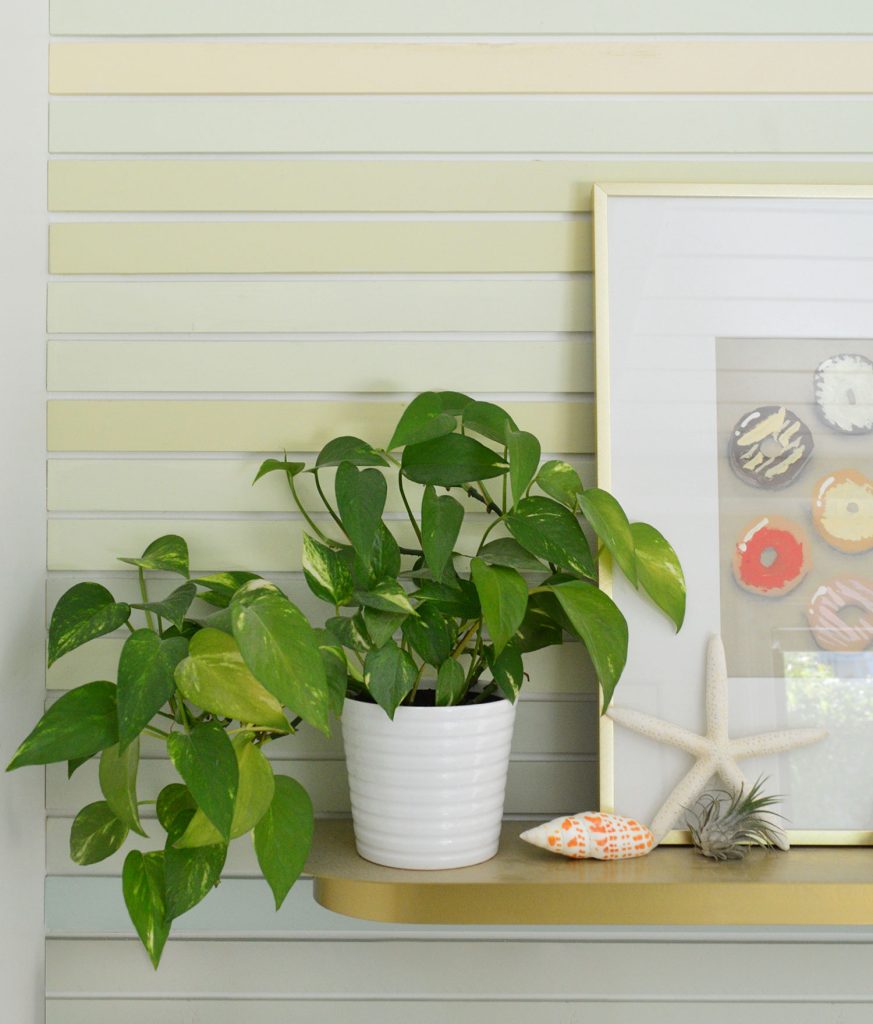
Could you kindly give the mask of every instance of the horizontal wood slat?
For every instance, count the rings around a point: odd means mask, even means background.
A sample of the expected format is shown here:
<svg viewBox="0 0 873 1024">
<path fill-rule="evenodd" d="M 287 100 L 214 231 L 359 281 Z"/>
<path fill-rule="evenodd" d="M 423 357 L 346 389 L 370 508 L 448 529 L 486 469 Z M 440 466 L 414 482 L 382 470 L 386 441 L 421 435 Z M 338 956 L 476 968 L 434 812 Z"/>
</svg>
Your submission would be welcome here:
<svg viewBox="0 0 873 1024">
<path fill-rule="evenodd" d="M 485 331 L 490 332 L 592 331 L 592 290 L 589 276 L 556 280 L 534 278 L 509 280 L 397 279 L 281 281 L 163 282 L 155 283 L 53 282 L 48 285 L 48 330 L 53 333 L 138 333 L 415 332 Z"/>
<path fill-rule="evenodd" d="M 866 99 L 813 99 L 801 103 L 788 99 L 726 99 L 540 98 L 303 98 L 277 99 L 190 99 L 57 101 L 51 105 L 49 140 L 51 153 L 386 153 L 653 153 L 868 154 L 873 152 L 873 134 L 869 133 L 873 101 Z"/>
<path fill-rule="evenodd" d="M 626 940 L 619 932 L 620 951 L 609 941 L 594 941 L 590 932 L 582 932 L 584 949 L 574 940 L 543 943 L 516 941 L 487 946 L 474 941 L 367 943 L 365 956 L 359 944 L 325 941 L 288 944 L 257 940 L 217 942 L 170 941 L 159 973 L 155 973 L 136 939 L 111 941 L 50 939 L 47 943 L 47 986 L 49 993 L 104 993 L 147 992 L 153 997 L 189 994 L 196 976 L 197 992 L 344 998 L 396 997 L 434 999 L 438 1004 L 466 996 L 493 997 L 497 978 L 502 998 L 535 1000 L 586 999 L 645 998 L 672 1001 L 678 991 L 688 1000 L 722 998 L 776 1001 L 832 998 L 840 1003 L 856 1000 L 869 1003 L 869 942 L 846 944 L 770 940 L 766 947 L 766 971 L 760 970 L 761 947 L 728 941 L 708 943 L 703 956 L 699 943 L 686 936 L 685 941 L 651 942 Z"/>
<path fill-rule="evenodd" d="M 48 390 L 70 392 L 291 392 L 415 392 L 425 381 L 429 390 L 460 390 L 473 393 L 528 391 L 561 394 L 593 391 L 593 354 L 590 336 L 572 335 L 559 340 L 429 341 L 139 341 L 101 340 L 50 341 L 48 345 Z"/>
<path fill-rule="evenodd" d="M 579 272 L 592 270 L 592 231 L 588 221 L 336 222 L 249 222 L 243 223 L 81 223 L 55 224 L 50 227 L 49 271 L 56 274 L 117 274 L 423 272 Z"/>
<path fill-rule="evenodd" d="M 528 674 L 522 692 L 523 698 L 562 695 L 585 695 L 590 698 L 595 697 L 597 684 L 587 653 L 580 645 L 568 643 L 561 646 L 548 648 L 525 655 L 525 667 Z M 49 690 L 55 691 L 66 690 L 93 680 L 106 679 L 115 681 L 122 639 L 98 639 L 69 653 L 47 670 L 46 679 Z M 594 752 L 587 731 L 591 725 L 589 717 L 594 714 L 593 705 L 587 710 L 570 708 L 563 702 L 557 707 L 546 702 L 547 709 L 544 713 L 553 717 L 548 740 L 542 742 L 542 751 L 553 749 L 558 752 Z M 296 591 L 286 587 L 285 592 L 310 617 L 310 621 L 321 624 L 333 611 Z M 526 745 L 519 749 L 523 752 L 541 752 L 540 747 L 533 749 L 534 741 L 518 740 Z M 118 588 L 113 587 L 112 592 L 120 598 Z M 534 718 L 540 713 L 532 712 Z"/>
<path fill-rule="evenodd" d="M 464 43 L 292 43 L 180 42 L 56 43 L 49 48 L 49 92 L 58 95 L 121 95 L 434 94 L 866 94 L 873 92 L 873 43 L 866 41 L 691 41 Z"/>
<path fill-rule="evenodd" d="M 291 512 L 294 507 L 283 473 L 271 474 L 251 486 L 261 460 L 234 459 L 82 459 L 50 459 L 47 465 L 49 511 L 226 512 Z M 294 481 L 301 500 L 310 512 L 324 508 L 316 493 L 312 475 L 306 472 Z M 587 487 L 594 484 L 594 465 L 590 458 L 570 457 Z M 390 512 L 401 512 L 403 507 L 398 488 L 391 477 L 386 508 Z M 418 507 L 423 489 L 416 485 L 405 484 L 407 495 L 413 507 Z M 323 470 L 319 474 L 323 487 L 329 495 L 333 493 L 333 470 Z M 482 505 L 455 490 L 454 494 L 472 512 L 482 509 Z M 315 456 L 305 455 L 300 458 L 312 466 Z"/>
<path fill-rule="evenodd" d="M 735 0 L 730 5 L 714 0 L 660 0 L 658 4 L 640 0 L 543 0 L 534 5 L 504 0 L 446 0 L 436 5 L 423 0 L 409 0 L 401 5 L 391 0 L 335 0 L 317 5 L 300 0 L 185 0 L 153 0 L 147 5 L 118 4 L 117 0 L 50 0 L 51 32 L 60 35 L 154 35 L 279 34 L 283 35 L 458 34 L 510 35 L 515 34 L 728 34 L 873 33 L 873 12 L 865 0 L 843 0 L 837 5 L 799 4 L 794 0 L 769 0 L 765 5 L 753 0 Z"/>
<path fill-rule="evenodd" d="M 740 183 L 867 185 L 873 178 L 873 161 L 736 160 L 718 159 L 703 161 L 649 160 L 635 157 L 622 160 L 502 160 L 498 161 L 390 160 L 98 160 L 53 160 L 48 163 L 49 209 L 58 212 L 233 212 L 587 212 L 590 208 L 593 182 Z"/>
<path fill-rule="evenodd" d="M 362 436 L 375 444 L 386 444 L 406 402 L 301 401 L 192 401 L 134 400 L 96 401 L 56 399 L 48 403 L 48 447 L 50 451 L 237 451 L 252 452 L 317 451 L 332 437 L 347 434 Z M 545 451 L 586 454 L 594 451 L 593 402 L 557 402 L 503 402 L 521 429 L 534 429 Z"/>
<path fill-rule="evenodd" d="M 272 1024 L 292 1015 L 296 1024 L 320 1024 L 327 1019 L 333 1024 L 409 1024 L 443 1024 L 448 1014 L 455 1024 L 529 1024 L 533 1010 L 530 1000 L 497 1000 L 462 1002 L 403 1000 L 338 1001 L 329 999 L 307 1002 L 271 1000 L 205 1000 L 191 998 L 144 1000 L 134 997 L 103 999 L 75 999 L 55 998 L 48 1000 L 46 1024 L 116 1024 L 121 1019 L 127 1024 L 191 1024 L 202 1020 L 214 1024 Z M 820 1001 L 799 1003 L 789 996 L 782 1001 L 757 1002 L 745 1000 L 740 1008 L 735 1002 L 658 1000 L 657 1011 L 673 1024 L 734 1024 L 740 1014 L 751 1020 L 778 1020 L 780 1015 L 794 1024 L 821 1024 L 824 1012 L 837 1013 L 840 1024 L 867 1024 L 873 1011 L 873 1002 L 843 1003 L 837 1008 L 829 1001 L 827 1011 Z M 619 1007 L 613 999 L 601 1000 L 584 995 L 550 1004 L 549 1012 L 554 1021 L 571 1020 L 574 1013 L 616 1024 L 641 1020 L 653 1009 L 648 1001 L 625 1000 Z M 754 946 L 749 952 L 748 970 L 754 970 Z"/>
<path fill-rule="evenodd" d="M 569 807 L 577 810 L 596 806 L 596 758 L 561 761 L 529 760 L 511 762 L 507 784 L 505 810 L 507 814 L 542 816 L 566 813 Z M 350 810 L 345 761 L 295 761 L 283 762 L 281 773 L 294 777 L 308 790 L 317 814 L 347 814 Z M 47 812 L 51 815 L 73 816 L 84 806 L 101 798 L 95 764 L 86 764 L 67 780 L 66 765 L 52 765 L 47 768 Z M 165 785 L 178 780 L 178 776 L 169 761 L 145 760 L 140 763 L 138 790 L 143 799 L 153 799 Z"/>
</svg>

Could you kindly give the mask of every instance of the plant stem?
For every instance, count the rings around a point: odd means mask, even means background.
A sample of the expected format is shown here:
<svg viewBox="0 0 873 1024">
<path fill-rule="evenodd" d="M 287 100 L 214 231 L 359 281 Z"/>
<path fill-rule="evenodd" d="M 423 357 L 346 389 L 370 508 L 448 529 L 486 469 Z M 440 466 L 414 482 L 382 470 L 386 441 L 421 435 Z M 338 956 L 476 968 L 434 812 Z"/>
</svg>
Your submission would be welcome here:
<svg viewBox="0 0 873 1024">
<path fill-rule="evenodd" d="M 133 627 L 129 621 L 125 621 L 125 625 L 129 630 L 132 633 L 136 632 L 135 628 Z"/>
<path fill-rule="evenodd" d="M 144 727 L 143 731 L 148 734 L 160 738 L 165 739 L 169 737 L 169 733 L 159 729 L 157 727 L 148 725 Z"/>
<path fill-rule="evenodd" d="M 481 539 L 477 552 L 477 556 L 481 551 L 490 533 L 499 523 L 503 521 L 503 515 L 501 517 L 492 521 L 485 531 Z"/>
<path fill-rule="evenodd" d="M 495 512 L 497 515 L 502 516 L 504 511 L 496 504 L 488 491 L 483 481 L 479 480 L 477 484 L 481 491 L 487 501 L 486 510 Z M 505 499 L 504 501 L 504 508 L 505 506 Z"/>
<path fill-rule="evenodd" d="M 421 679 L 426 663 L 422 662 L 420 666 L 411 691 L 405 701 L 410 704 L 414 702 L 415 697 L 418 690 Z"/>
<path fill-rule="evenodd" d="M 469 637 L 479 628 L 481 628 L 481 620 L 477 619 L 464 634 L 461 639 L 457 644 L 451 655 L 450 654 L 451 659 L 457 659 L 464 650 Z"/>
<path fill-rule="evenodd" d="M 344 535 L 348 536 L 338 515 L 331 505 L 322 488 L 317 468 L 313 472 L 316 489 L 324 505 L 331 516 Z"/>
<path fill-rule="evenodd" d="M 263 733 L 270 733 L 278 735 L 284 735 L 287 734 L 273 727 L 259 727 L 251 725 L 248 725 L 227 731 L 227 735 L 233 735 L 246 732 Z"/>
<path fill-rule="evenodd" d="M 328 544 L 334 544 L 335 542 L 323 532 L 311 518 L 304 508 L 298 496 L 294 482 L 294 478 L 290 475 L 286 474 L 286 476 L 293 499 L 304 519 L 310 527 L 318 536 L 322 540 Z"/>
<path fill-rule="evenodd" d="M 505 510 L 507 507 L 507 480 L 508 474 L 504 474 L 502 477 L 502 505 Z M 508 462 L 508 447 L 505 447 L 503 454 L 503 461 Z"/>
<path fill-rule="evenodd" d="M 487 498 L 473 487 L 469 485 L 460 485 L 462 490 L 470 497 L 486 506 L 486 511 L 494 512 L 498 515 L 503 515 L 501 508 L 492 501 L 489 495 Z M 483 487 L 480 481 L 479 486 Z"/>
<path fill-rule="evenodd" d="M 138 566 L 139 585 L 143 603 L 149 602 L 144 572 L 144 568 Z M 151 612 L 145 609 L 145 615 L 148 628 L 155 632 L 155 624 Z"/>
<path fill-rule="evenodd" d="M 414 531 L 419 543 L 423 545 L 421 531 L 412 511 L 406 495 L 403 484 L 403 476 L 402 472 L 398 474 L 398 482 L 401 497 Z"/>
</svg>

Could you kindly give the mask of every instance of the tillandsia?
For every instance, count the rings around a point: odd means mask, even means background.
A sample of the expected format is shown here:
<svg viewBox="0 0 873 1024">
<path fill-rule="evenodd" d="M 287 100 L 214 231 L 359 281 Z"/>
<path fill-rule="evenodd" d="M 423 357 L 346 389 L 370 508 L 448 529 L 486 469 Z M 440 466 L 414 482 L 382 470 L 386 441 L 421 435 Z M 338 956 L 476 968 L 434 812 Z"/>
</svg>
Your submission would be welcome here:
<svg viewBox="0 0 873 1024">
<path fill-rule="evenodd" d="M 124 628 L 130 632 L 120 649 L 116 683 L 100 679 L 68 690 L 53 703 L 21 745 L 7 768 L 67 762 L 69 776 L 99 754 L 98 779 L 103 798 L 81 809 L 72 824 L 69 855 L 80 865 L 95 864 L 120 850 L 132 831 L 144 839 L 127 853 L 122 872 L 123 894 L 131 920 L 156 968 L 174 920 L 199 903 L 220 880 L 230 841 L 250 832 L 258 863 L 279 907 L 304 866 L 314 831 L 311 799 L 298 781 L 275 771 L 263 752 L 269 743 L 294 733 L 303 721 L 328 733 L 330 715 L 341 712 L 346 677 L 342 653 L 328 633 L 314 629 L 278 588 L 249 572 L 229 572 L 189 579 L 188 546 L 180 536 L 167 535 L 152 542 L 139 558 L 121 558 L 137 569 L 141 603 L 118 602 L 107 588 L 95 582 L 78 583 L 61 596 L 51 618 L 48 642 L 48 666 L 85 644 Z M 179 778 L 143 800 L 137 790 L 140 754 L 163 745 Z M 186 581 L 158 600 L 149 599 L 146 573 L 181 575 Z M 157 849 L 142 849 L 159 832 Z M 204 615 L 191 612 L 198 598 Z M 153 807 L 156 820 L 145 816 Z"/>
<path fill-rule="evenodd" d="M 704 793 L 688 812 L 686 820 L 693 844 L 702 855 L 719 861 L 743 859 L 751 846 L 787 848 L 784 832 L 779 822 L 783 817 L 772 808 L 780 802 L 780 796 L 762 794 L 765 779 L 758 779 L 754 784 L 735 793 L 720 789 Z"/>
<path fill-rule="evenodd" d="M 286 458 L 265 460 L 255 480 L 275 471 L 284 475 L 298 512 L 308 528 L 303 537 L 302 566 L 309 589 L 333 610 L 325 627 L 347 654 L 350 695 L 375 701 L 392 717 L 401 704 L 425 703 L 422 681 L 430 675 L 435 705 L 457 705 L 502 696 L 514 702 L 524 679 L 523 655 L 571 639 L 584 642 L 602 688 L 606 710 L 627 658 L 628 626 L 616 603 L 597 586 L 597 556 L 581 523 L 585 522 L 633 586 L 645 592 L 679 629 L 685 613 L 685 584 L 679 561 L 672 547 L 652 525 L 630 521 L 618 501 L 604 489 L 584 486 L 576 467 L 561 459 L 542 460 L 541 443 L 500 406 L 454 392 L 424 392 L 407 405 L 384 448 L 351 435 L 334 438 L 323 447 L 312 466 Z"/>
</svg>

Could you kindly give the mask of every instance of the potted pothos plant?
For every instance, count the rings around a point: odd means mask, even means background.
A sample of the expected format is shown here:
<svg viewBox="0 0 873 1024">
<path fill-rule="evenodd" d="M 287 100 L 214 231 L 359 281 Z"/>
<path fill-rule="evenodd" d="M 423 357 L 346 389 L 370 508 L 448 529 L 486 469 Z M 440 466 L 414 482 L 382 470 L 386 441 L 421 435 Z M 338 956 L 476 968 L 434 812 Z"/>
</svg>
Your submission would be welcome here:
<svg viewBox="0 0 873 1024">
<path fill-rule="evenodd" d="M 108 589 L 95 582 L 77 583 L 60 598 L 50 620 L 48 665 L 92 640 L 123 628 L 130 632 L 121 649 L 116 681 L 98 680 L 70 689 L 54 702 L 20 746 L 6 770 L 66 761 L 69 775 L 99 755 L 97 772 L 103 799 L 88 804 L 74 818 L 70 838 L 70 857 L 81 866 L 100 862 L 122 848 L 133 832 L 139 837 L 125 857 L 122 876 L 123 895 L 134 926 L 156 968 L 174 920 L 200 902 L 221 879 L 229 842 L 250 833 L 260 867 L 279 907 L 302 869 L 313 837 L 313 813 L 310 798 L 297 780 L 274 771 L 264 752 L 268 744 L 291 735 L 305 722 L 327 734 L 331 715 L 341 711 L 346 685 L 345 658 L 332 636 L 311 627 L 296 607 L 275 586 L 249 572 L 227 572 L 189 579 L 188 548 L 182 537 L 169 534 L 152 542 L 140 557 L 120 559 L 137 568 L 142 600 L 136 604 L 116 600 Z M 163 744 L 180 779 L 141 799 L 137 782 L 142 743 Z M 149 599 L 146 573 L 178 574 L 186 580 L 160 600 Z M 204 615 L 191 610 L 198 598 Z"/>
<path fill-rule="evenodd" d="M 256 479 L 274 471 L 285 475 L 295 507 L 309 528 L 303 535 L 302 566 L 310 590 L 327 605 L 326 632 L 344 652 L 348 689 L 342 718 L 357 847 L 365 858 L 397 867 L 447 868 L 482 861 L 496 853 L 516 699 L 525 677 L 524 656 L 570 639 L 585 644 L 602 689 L 605 711 L 624 667 L 628 643 L 627 621 L 613 600 L 597 587 L 597 556 L 581 524 L 586 521 L 597 541 L 633 585 L 647 594 L 679 629 L 684 618 L 686 585 L 675 550 L 651 524 L 630 521 L 617 500 L 602 488 L 585 488 L 575 468 L 561 459 L 541 462 L 541 443 L 499 406 L 453 392 L 425 392 L 410 402 L 383 448 L 355 436 L 336 437 L 323 447 L 312 466 L 283 459 L 265 460 Z M 297 489 L 302 474 L 310 475 L 322 514 L 317 520 Z"/>
</svg>

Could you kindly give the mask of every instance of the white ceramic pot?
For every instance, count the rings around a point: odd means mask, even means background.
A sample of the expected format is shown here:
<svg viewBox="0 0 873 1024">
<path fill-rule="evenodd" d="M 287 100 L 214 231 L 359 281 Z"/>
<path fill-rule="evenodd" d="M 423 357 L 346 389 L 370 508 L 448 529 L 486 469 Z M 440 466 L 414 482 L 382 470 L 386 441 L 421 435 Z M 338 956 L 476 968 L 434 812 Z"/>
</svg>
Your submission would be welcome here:
<svg viewBox="0 0 873 1024">
<path fill-rule="evenodd" d="M 504 700 L 468 706 L 438 707 L 398 707 L 393 722 L 378 705 L 347 699 L 343 710 L 342 727 L 348 768 L 354 829 L 358 854 L 370 861 L 387 866 L 418 869 L 439 869 L 466 866 L 490 859 L 497 853 L 516 705 Z"/>
</svg>

